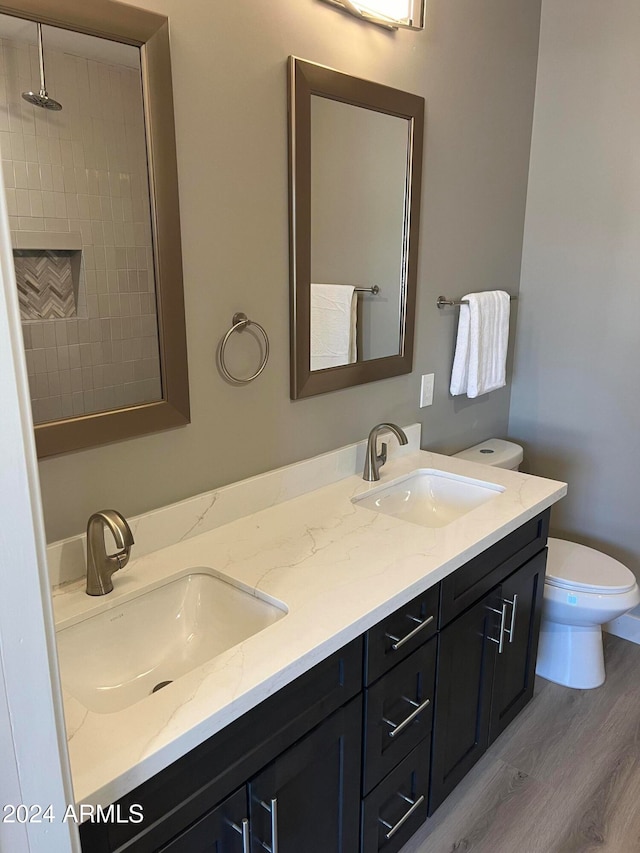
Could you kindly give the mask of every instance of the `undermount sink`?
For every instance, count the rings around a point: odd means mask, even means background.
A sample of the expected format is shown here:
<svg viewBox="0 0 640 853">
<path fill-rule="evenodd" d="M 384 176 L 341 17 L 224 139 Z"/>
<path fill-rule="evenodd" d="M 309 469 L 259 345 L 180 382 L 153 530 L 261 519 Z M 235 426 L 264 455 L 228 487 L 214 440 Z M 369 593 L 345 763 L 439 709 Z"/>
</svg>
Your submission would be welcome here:
<svg viewBox="0 0 640 853">
<path fill-rule="evenodd" d="M 361 496 L 352 499 L 354 504 L 429 528 L 443 527 L 505 491 L 503 486 L 434 469 L 419 469 L 386 485 L 374 489 Z"/>
<path fill-rule="evenodd" d="M 193 669 L 259 632 L 285 616 L 287 612 L 285 605 L 277 606 L 204 570 L 192 569 L 183 575 L 112 606 L 58 631 L 57 640 L 62 682 L 64 688 L 87 708 L 98 713 L 111 713 L 132 705 Z"/>
</svg>

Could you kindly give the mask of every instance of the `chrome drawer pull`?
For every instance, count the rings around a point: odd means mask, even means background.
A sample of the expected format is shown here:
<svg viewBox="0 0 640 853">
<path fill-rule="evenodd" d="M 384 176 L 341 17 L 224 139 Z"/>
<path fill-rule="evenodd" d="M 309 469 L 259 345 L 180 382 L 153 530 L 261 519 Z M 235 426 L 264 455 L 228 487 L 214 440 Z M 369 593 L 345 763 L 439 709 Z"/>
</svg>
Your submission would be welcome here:
<svg viewBox="0 0 640 853">
<path fill-rule="evenodd" d="M 244 818 L 240 827 L 236 823 L 231 823 L 231 827 L 242 836 L 243 853 L 251 853 L 250 849 L 249 820 Z"/>
<path fill-rule="evenodd" d="M 498 654 L 502 654 L 503 651 L 506 615 L 507 602 L 504 602 L 502 606 L 501 610 L 491 607 L 487 608 L 492 612 L 501 614 L 501 617 L 499 633 L 499 640 L 491 637 L 487 637 L 488 640 L 499 645 Z"/>
<path fill-rule="evenodd" d="M 424 794 L 422 795 L 415 801 L 401 794 L 398 794 L 402 799 L 411 804 L 410 808 L 396 824 L 392 826 L 386 821 L 379 817 L 379 822 L 389 830 L 385 837 L 387 840 L 391 839 L 404 824 L 425 800 Z"/>
<path fill-rule="evenodd" d="M 400 639 L 386 632 L 385 636 L 393 642 L 391 649 L 395 651 L 398 650 L 408 642 L 435 619 L 433 615 L 432 615 L 424 620 L 409 616 L 411 620 L 419 623 L 416 628 L 404 637 Z"/>
<path fill-rule="evenodd" d="M 426 699 L 423 703 L 419 704 L 415 701 L 406 699 L 411 705 L 415 706 L 415 710 L 404 720 L 399 725 L 385 718 L 382 720 L 392 728 L 388 733 L 389 737 L 393 738 L 400 733 L 418 717 L 418 715 L 430 705 L 430 699 Z"/>
<path fill-rule="evenodd" d="M 278 853 L 278 813 L 277 809 L 278 805 L 277 798 L 272 798 L 269 805 L 262 800 L 260 804 L 266 811 L 270 813 L 271 821 L 271 847 L 264 842 L 259 842 L 264 849 L 269 853 Z"/>
<path fill-rule="evenodd" d="M 517 607 L 518 595 L 514 593 L 513 601 L 505 600 L 512 608 L 511 617 L 510 628 L 505 631 L 509 637 L 509 642 L 513 643 L 514 638 L 515 634 L 515 628 Z"/>
</svg>

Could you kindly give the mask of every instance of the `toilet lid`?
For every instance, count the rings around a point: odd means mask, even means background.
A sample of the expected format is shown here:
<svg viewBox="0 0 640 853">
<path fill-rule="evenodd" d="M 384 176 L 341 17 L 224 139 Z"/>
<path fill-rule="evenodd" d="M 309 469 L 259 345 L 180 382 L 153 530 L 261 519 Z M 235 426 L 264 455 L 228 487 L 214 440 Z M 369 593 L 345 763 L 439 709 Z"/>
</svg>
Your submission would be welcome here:
<svg viewBox="0 0 640 853">
<path fill-rule="evenodd" d="M 576 589 L 599 594 L 614 594 L 627 592 L 635 586 L 636 579 L 632 572 L 620 562 L 597 550 L 570 541 L 548 538 L 548 555 L 546 571 L 546 582 L 552 586 Z"/>
</svg>

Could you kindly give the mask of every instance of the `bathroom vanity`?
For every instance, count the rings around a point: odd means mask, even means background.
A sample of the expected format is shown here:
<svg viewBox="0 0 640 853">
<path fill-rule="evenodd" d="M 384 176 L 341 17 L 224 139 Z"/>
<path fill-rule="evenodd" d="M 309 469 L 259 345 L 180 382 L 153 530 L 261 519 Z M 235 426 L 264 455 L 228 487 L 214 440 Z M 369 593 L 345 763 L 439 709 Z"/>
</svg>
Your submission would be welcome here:
<svg viewBox="0 0 640 853">
<path fill-rule="evenodd" d="M 207 566 L 286 605 L 288 615 L 214 660 L 189 672 L 159 692 L 114 713 L 95 713 L 65 694 L 70 750 L 77 802 L 118 803 L 120 816 L 142 805 L 144 822 L 85 823 L 80 830 L 84 851 L 177 851 L 349 853 L 399 850 L 532 697 L 550 507 L 566 490 L 565 485 L 511 471 L 490 471 L 493 498 L 440 528 L 424 527 L 352 502 L 376 489 L 354 475 L 133 561 L 115 588 L 128 595 L 165 572 L 168 578 L 188 566 Z M 418 469 L 447 472 L 453 477 L 487 478 L 487 468 L 421 451 L 398 456 L 383 469 L 382 486 L 400 480 Z M 56 596 L 62 621 L 79 617 L 83 605 L 79 591 Z"/>
</svg>

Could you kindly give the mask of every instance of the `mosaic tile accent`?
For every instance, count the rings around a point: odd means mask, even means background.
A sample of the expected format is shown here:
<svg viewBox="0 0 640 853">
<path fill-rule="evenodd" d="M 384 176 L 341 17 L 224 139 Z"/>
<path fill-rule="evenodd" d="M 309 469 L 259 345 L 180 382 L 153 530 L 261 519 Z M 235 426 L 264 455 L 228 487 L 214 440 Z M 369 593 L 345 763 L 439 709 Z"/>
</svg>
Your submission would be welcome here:
<svg viewBox="0 0 640 853">
<path fill-rule="evenodd" d="M 62 319 L 77 316 L 72 276 L 71 257 L 69 253 L 50 251 L 40 251 L 14 250 L 14 261 L 21 316 L 22 320 L 33 320 Z"/>
</svg>

